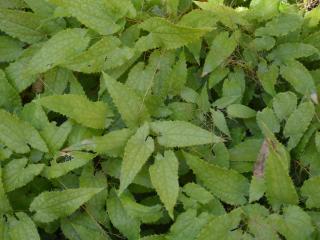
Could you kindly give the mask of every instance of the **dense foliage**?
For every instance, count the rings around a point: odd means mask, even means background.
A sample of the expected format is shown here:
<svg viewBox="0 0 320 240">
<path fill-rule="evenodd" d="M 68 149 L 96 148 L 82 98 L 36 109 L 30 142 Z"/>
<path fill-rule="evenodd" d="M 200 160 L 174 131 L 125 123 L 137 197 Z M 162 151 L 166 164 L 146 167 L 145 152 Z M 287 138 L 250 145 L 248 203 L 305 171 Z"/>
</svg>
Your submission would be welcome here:
<svg viewBox="0 0 320 240">
<path fill-rule="evenodd" d="M 78 240 L 126 239 L 158 240 L 287 239 L 291 240 L 320 239 L 320 132 L 318 96 L 320 83 L 320 7 L 317 0 L 298 3 L 276 0 L 231 1 L 154 0 L 0 0 L 0 239 L 11 240 L 63 239 Z"/>
</svg>

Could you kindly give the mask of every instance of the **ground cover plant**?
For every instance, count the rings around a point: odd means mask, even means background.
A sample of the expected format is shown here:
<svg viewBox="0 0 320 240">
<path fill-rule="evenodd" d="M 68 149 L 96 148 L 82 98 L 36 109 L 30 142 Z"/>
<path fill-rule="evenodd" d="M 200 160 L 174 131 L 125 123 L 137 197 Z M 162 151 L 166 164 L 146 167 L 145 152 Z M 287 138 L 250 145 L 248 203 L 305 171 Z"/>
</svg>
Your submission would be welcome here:
<svg viewBox="0 0 320 240">
<path fill-rule="evenodd" d="M 0 0 L 0 239 L 11 240 L 64 239 L 76 240 L 101 239 L 158 240 L 285 239 L 298 240 L 320 238 L 320 132 L 318 95 L 320 83 L 320 8 L 318 1 L 292 2 L 275 0 L 230 1 L 154 0 Z"/>
</svg>

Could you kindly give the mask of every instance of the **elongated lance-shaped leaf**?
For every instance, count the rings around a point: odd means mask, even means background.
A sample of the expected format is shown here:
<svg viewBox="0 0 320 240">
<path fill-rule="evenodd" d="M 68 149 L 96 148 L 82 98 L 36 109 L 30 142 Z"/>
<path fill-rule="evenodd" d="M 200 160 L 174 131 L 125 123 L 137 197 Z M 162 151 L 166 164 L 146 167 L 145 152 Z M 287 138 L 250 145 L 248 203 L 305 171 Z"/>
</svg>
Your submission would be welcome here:
<svg viewBox="0 0 320 240">
<path fill-rule="evenodd" d="M 265 175 L 264 175 L 266 187 L 266 195 L 268 200 L 272 206 L 276 208 L 280 207 L 280 205 L 285 204 L 292 204 L 294 205 L 298 203 L 298 196 L 291 178 L 290 177 L 288 171 L 285 167 L 283 163 L 282 155 L 277 152 L 269 142 L 269 152 L 268 157 L 265 164 Z"/>
<path fill-rule="evenodd" d="M 134 240 L 139 239 L 140 231 L 140 223 L 138 219 L 129 215 L 129 214 L 124 207 L 121 201 L 117 195 L 115 190 L 113 189 L 112 189 L 109 196 L 107 200 L 107 209 L 111 222 L 122 234 L 128 238 L 128 240 Z"/>
<path fill-rule="evenodd" d="M 40 240 L 40 236 L 39 235 L 35 224 L 32 220 L 26 213 L 22 212 L 19 212 L 15 214 L 17 218 L 17 220 L 15 217 L 11 216 L 8 217 L 9 231 L 9 235 L 11 240 L 27 239 Z"/>
<path fill-rule="evenodd" d="M 202 240 L 211 239 L 213 240 L 226 239 L 230 236 L 232 230 L 236 229 L 241 221 L 242 209 L 239 208 L 234 210 L 227 214 L 222 215 L 215 218 L 206 224 L 202 229 L 199 234 L 197 238 L 197 240 Z"/>
<path fill-rule="evenodd" d="M 280 72 L 284 79 L 288 81 L 293 87 L 296 91 L 304 95 L 311 95 L 312 93 L 316 93 L 316 89 L 314 81 L 312 76 L 308 70 L 304 65 L 297 61 L 293 60 L 289 60 L 285 62 L 285 64 L 280 66 Z"/>
<path fill-rule="evenodd" d="M 284 43 L 279 45 L 277 45 L 279 46 L 275 49 L 267 56 L 268 60 L 277 61 L 283 61 L 301 58 L 311 56 L 314 54 L 319 55 L 319 51 L 317 48 L 310 44 L 300 43 Z"/>
<path fill-rule="evenodd" d="M 163 18 L 155 17 L 150 18 L 141 24 L 140 27 L 145 30 L 151 33 L 145 37 L 141 37 L 136 44 L 136 46 L 139 50 L 144 51 L 154 48 L 161 47 L 168 49 L 173 49 L 178 48 L 193 42 L 197 40 L 207 33 L 212 30 L 209 28 L 193 28 L 180 25 L 176 25 L 170 22 Z"/>
<path fill-rule="evenodd" d="M 4 108 L 10 111 L 12 111 L 16 108 L 21 106 L 21 100 L 17 90 L 10 84 L 5 76 L 5 74 L 1 69 L 0 72 L 0 107 Z M 1 52 L 0 55 L 1 57 Z"/>
<path fill-rule="evenodd" d="M 89 127 L 99 129 L 105 128 L 106 124 L 106 120 L 108 112 L 108 109 L 106 104 L 102 102 L 93 102 L 84 96 L 71 94 L 64 95 L 53 95 L 42 98 L 38 100 L 38 103 L 47 108 L 55 112 L 57 112 L 74 120 L 80 124 Z"/>
<path fill-rule="evenodd" d="M 284 130 L 284 135 L 286 136 L 290 136 L 298 134 L 303 133 L 306 131 L 312 120 L 314 116 L 315 112 L 315 108 L 313 104 L 309 100 L 308 102 L 302 103 L 298 106 L 298 107 L 289 117 L 286 123 Z"/>
<path fill-rule="evenodd" d="M 77 18 L 81 22 L 88 27 L 103 35 L 109 35 L 115 33 L 121 29 L 122 25 L 117 24 L 118 20 L 126 15 L 129 9 L 131 2 L 127 1 L 103 0 L 75 0 L 71 1 L 67 0 L 49 0 L 54 4 L 64 9 L 72 16 Z"/>
<path fill-rule="evenodd" d="M 158 135 L 157 139 L 159 143 L 163 146 L 168 147 L 185 147 L 197 145 L 212 144 L 224 141 L 221 138 L 206 130 L 199 127 L 188 122 L 182 121 L 158 121 L 150 124 L 151 126 L 151 130 Z"/>
<path fill-rule="evenodd" d="M 2 179 L 3 171 L 1 167 L 0 168 L 0 213 L 1 215 L 9 212 L 13 210 L 12 209 L 9 201 L 5 192 L 5 191 Z M 1 217 L 0 220 L 0 236 L 2 236 L 1 233 Z"/>
<path fill-rule="evenodd" d="M 298 143 L 302 137 L 303 135 L 307 130 L 315 114 L 315 108 L 312 102 L 308 101 L 308 102 L 301 103 L 295 111 L 290 115 L 284 128 L 284 136 L 289 137 L 290 137 L 288 144 L 288 148 L 291 149 L 295 147 Z"/>
<path fill-rule="evenodd" d="M 53 162 L 52 161 L 50 166 L 45 166 L 43 170 L 42 176 L 43 176 L 49 179 L 57 178 L 62 176 L 73 170 L 74 170 L 83 166 L 86 164 L 96 156 L 95 154 L 82 152 L 77 152 L 73 151 L 70 155 L 63 156 L 66 158 L 70 158 L 72 159 L 61 163 Z"/>
<path fill-rule="evenodd" d="M 159 154 L 156 156 L 155 163 L 149 168 L 150 176 L 152 184 L 155 188 L 157 193 L 164 204 L 171 218 L 174 218 L 173 212 L 178 196 L 179 192 L 178 171 L 179 163 L 173 151 L 166 151 L 163 156 Z"/>
<path fill-rule="evenodd" d="M 314 176 L 316 177 L 312 177 L 305 181 L 301 189 L 302 195 L 306 197 L 307 197 L 306 206 L 309 208 L 319 208 L 320 204 L 320 192 L 317 190 L 319 186 L 320 182 L 320 177 L 318 176 Z"/>
<path fill-rule="evenodd" d="M 229 33 L 227 32 L 221 32 L 213 41 L 210 47 L 210 50 L 206 58 L 203 70 L 202 76 L 206 76 L 209 73 L 213 71 L 221 64 L 232 54 L 235 49 L 237 45 L 238 32 L 236 32 L 232 35 L 229 38 Z"/>
<path fill-rule="evenodd" d="M 291 32 L 295 31 L 301 27 L 303 22 L 303 18 L 298 14 L 292 13 L 294 14 L 288 13 L 282 13 L 270 21 L 263 27 L 258 28 L 255 33 L 256 36 L 261 36 L 265 35 L 274 36 L 280 37 L 278 36 L 284 36 Z"/>
<path fill-rule="evenodd" d="M 127 194 L 123 194 L 120 199 L 121 202 L 126 212 L 132 217 L 138 219 L 143 223 L 155 223 L 164 215 L 163 212 L 163 207 L 159 204 L 158 204 L 151 206 L 147 206 L 139 203 L 135 201 L 135 200 L 131 195 Z"/>
<path fill-rule="evenodd" d="M 194 173 L 204 186 L 208 188 L 212 193 L 223 201 L 229 204 L 236 205 L 241 205 L 247 202 L 246 196 L 248 196 L 249 192 L 249 182 L 244 176 L 237 172 L 233 170 L 229 170 L 204 161 L 197 157 L 188 153 L 184 152 L 184 156 L 187 163 Z"/>
<path fill-rule="evenodd" d="M 39 31 L 38 29 L 41 23 L 41 17 L 33 13 L 17 10 L 2 9 L 1 7 L 0 12 L 0 29 L 5 32 L 11 36 L 19 39 L 25 42 L 29 43 L 33 43 L 38 41 L 44 38 L 45 34 Z"/>
<path fill-rule="evenodd" d="M 45 72 L 54 67 L 65 62 L 76 55 L 85 50 L 90 40 L 90 39 L 87 35 L 87 30 L 78 28 L 72 29 L 67 29 L 60 31 L 47 41 L 43 45 L 39 51 L 33 56 L 28 65 L 27 69 L 28 73 L 32 74 L 36 74 Z"/>
<path fill-rule="evenodd" d="M 93 45 L 86 51 L 74 56 L 74 57 L 63 64 L 63 66 L 74 71 L 88 73 L 102 72 L 106 57 L 117 47 L 120 43 L 119 39 L 112 37 L 105 37 Z"/>
<path fill-rule="evenodd" d="M 27 166 L 28 160 L 29 159 L 23 158 L 19 159 L 12 159 L 9 163 L 4 166 L 3 171 L 3 182 L 7 193 L 8 192 L 12 191 L 17 188 L 21 187 L 32 181 L 34 177 L 40 174 L 44 167 L 44 164 L 28 164 Z"/>
<path fill-rule="evenodd" d="M 173 225 L 171 226 L 170 231 L 166 238 L 162 239 L 163 238 L 159 238 L 159 240 L 192 240 L 196 239 L 197 236 L 203 227 L 211 220 L 212 216 L 206 212 L 201 213 L 198 217 L 197 214 L 197 210 L 192 208 L 188 209 L 179 215 Z M 152 238 L 149 240 L 153 240 Z M 158 238 L 154 239 L 158 240 Z"/>
<path fill-rule="evenodd" d="M 109 93 L 123 120 L 128 127 L 137 127 L 145 121 L 149 120 L 150 116 L 146 107 L 144 103 L 144 99 L 137 95 L 135 91 L 129 87 L 115 80 L 104 72 L 103 77 Z"/>
<path fill-rule="evenodd" d="M 296 109 L 297 105 L 297 97 L 294 93 L 290 92 L 281 92 L 283 93 L 278 93 L 274 98 L 272 104 L 273 102 L 273 108 L 275 113 L 277 117 L 280 121 L 289 117 L 292 112 Z"/>
<path fill-rule="evenodd" d="M 274 229 L 275 229 L 283 236 L 287 239 L 299 240 L 302 239 L 312 239 L 312 236 L 315 229 L 314 228 L 312 220 L 309 214 L 301 209 L 300 207 L 291 205 L 283 209 L 283 215 L 274 214 L 270 215 L 268 220 Z"/>
<path fill-rule="evenodd" d="M 71 217 L 62 219 L 61 222 L 61 229 L 63 233 L 68 239 L 72 240 L 85 239 L 106 240 L 110 240 L 110 239 L 107 233 L 96 221 L 93 217 L 88 215 L 85 211 L 81 213 Z"/>
<path fill-rule="evenodd" d="M 217 110 L 211 109 L 212 119 L 213 117 L 213 122 L 216 128 L 217 128 L 222 132 L 228 136 L 230 136 L 230 132 L 224 115 L 221 111 Z"/>
<path fill-rule="evenodd" d="M 34 148 L 44 152 L 48 151 L 47 147 L 45 143 L 37 131 L 37 130 L 32 127 L 29 123 L 22 121 L 15 116 L 9 113 L 4 110 L 0 109 L 0 141 L 14 151 L 18 153 L 27 153 L 30 149 L 28 145 L 29 144 Z"/>
<path fill-rule="evenodd" d="M 102 136 L 98 136 L 83 141 L 83 144 L 80 144 L 79 149 L 79 150 L 83 148 L 83 149 L 96 152 L 97 153 L 101 154 L 105 154 L 112 157 L 118 157 L 123 156 L 124 149 L 128 140 L 132 136 L 134 132 L 130 129 L 124 128 L 125 129 L 115 130 L 106 134 Z M 74 149 L 78 149 L 76 145 L 69 148 L 70 150 Z"/>
<path fill-rule="evenodd" d="M 119 194 L 121 194 L 132 182 L 143 166 L 154 151 L 154 142 L 152 138 L 148 137 L 149 133 L 149 124 L 145 124 L 139 128 L 135 134 L 129 139 L 126 146 L 122 163 L 121 167 L 120 180 L 120 185 Z"/>
<path fill-rule="evenodd" d="M 75 211 L 83 204 L 92 198 L 96 194 L 102 191 L 104 188 L 78 188 L 74 189 L 70 189 L 59 191 L 43 192 L 35 198 L 32 202 L 30 206 L 30 211 L 35 213 L 33 217 L 36 221 L 46 223 L 51 222 L 61 217 L 65 217 L 71 215 Z"/>
<path fill-rule="evenodd" d="M 3 62 L 9 62 L 17 59 L 21 54 L 22 53 L 24 44 L 18 40 L 15 39 L 8 36 L 0 36 L 0 61 Z"/>
</svg>

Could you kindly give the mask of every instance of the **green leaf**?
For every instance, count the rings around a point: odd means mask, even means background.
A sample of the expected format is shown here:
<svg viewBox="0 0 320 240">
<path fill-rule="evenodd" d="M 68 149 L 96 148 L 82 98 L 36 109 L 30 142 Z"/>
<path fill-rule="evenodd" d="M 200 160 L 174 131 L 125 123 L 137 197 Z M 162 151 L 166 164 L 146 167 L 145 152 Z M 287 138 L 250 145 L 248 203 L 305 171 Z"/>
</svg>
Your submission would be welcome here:
<svg viewBox="0 0 320 240">
<path fill-rule="evenodd" d="M 212 193 L 223 201 L 229 204 L 236 205 L 241 205 L 246 203 L 247 201 L 245 197 L 248 195 L 249 187 L 248 180 L 244 176 L 233 170 L 229 170 L 206 162 L 202 160 L 197 157 L 192 155 L 185 152 L 184 156 L 186 159 L 187 163 L 197 177 Z"/>
<path fill-rule="evenodd" d="M 280 125 L 279 121 L 276 116 L 272 109 L 268 108 L 264 108 L 263 110 L 257 113 L 257 122 L 261 130 L 263 130 L 266 126 L 271 132 L 278 133 L 280 130 Z"/>
<path fill-rule="evenodd" d="M 109 175 L 120 180 L 121 168 L 122 163 L 120 159 L 114 158 L 115 159 L 110 159 L 106 162 L 102 163 L 102 166 L 105 172 L 109 173 L 107 174 Z M 151 183 L 150 177 L 148 169 L 149 166 L 145 165 L 144 165 L 136 176 L 132 182 L 133 183 L 136 185 L 139 185 L 149 189 L 152 189 L 153 187 Z"/>
<path fill-rule="evenodd" d="M 23 52 L 19 59 L 14 62 L 11 63 L 5 70 L 8 79 L 12 84 L 18 91 L 18 92 L 22 92 L 24 90 L 39 79 L 37 75 L 33 75 L 27 71 L 28 65 L 29 64 L 31 59 L 35 53 L 39 50 L 39 45 L 33 45 L 24 50 Z"/>
<path fill-rule="evenodd" d="M 4 166 L 3 171 L 3 182 L 6 192 L 9 192 L 21 187 L 27 184 L 33 180 L 35 176 L 39 175 L 42 171 L 44 167 L 44 164 L 28 164 L 27 166 L 28 160 L 29 159 L 23 158 L 19 159 L 12 159 L 9 163 Z"/>
<path fill-rule="evenodd" d="M 140 238 L 140 240 L 168 240 L 168 238 L 167 238 L 163 235 L 151 235 L 147 236 Z"/>
<path fill-rule="evenodd" d="M 261 36 L 263 37 L 259 37 L 252 40 L 249 45 L 250 47 L 251 48 L 256 51 L 270 50 L 275 46 L 276 42 L 274 38 L 269 36 Z"/>
<path fill-rule="evenodd" d="M 14 8 L 18 9 L 27 7 L 27 6 L 23 0 L 0 0 L 0 6 L 1 8 L 16 9 Z"/>
<path fill-rule="evenodd" d="M 211 109 L 211 111 L 210 111 L 212 115 L 214 125 L 223 133 L 230 137 L 230 132 L 224 115 L 221 111 L 217 110 Z"/>
<path fill-rule="evenodd" d="M 320 153 L 320 132 L 316 132 L 315 135 L 315 143 L 317 151 Z"/>
<path fill-rule="evenodd" d="M 69 82 L 71 84 L 73 77 L 74 79 L 73 73 L 69 70 L 63 68 L 57 67 L 45 72 L 43 78 L 44 78 L 45 88 L 43 93 L 42 96 L 47 96 L 53 94 L 60 94 L 64 93 L 65 89 L 66 89 Z"/>
<path fill-rule="evenodd" d="M 315 176 L 310 178 L 304 182 L 302 187 L 301 190 L 302 195 L 307 198 L 306 204 L 307 208 L 319 208 L 320 204 L 320 195 L 318 190 L 317 190 L 320 183 L 320 178 L 319 176 Z"/>
<path fill-rule="evenodd" d="M 280 121 L 284 119 L 287 119 L 296 108 L 297 106 L 297 98 L 295 94 L 291 92 L 281 92 L 283 93 L 278 93 L 274 98 L 272 104 L 273 104 L 273 108 L 276 115 Z"/>
<path fill-rule="evenodd" d="M 0 213 L 1 215 L 12 211 L 12 209 L 9 201 L 5 192 L 3 181 L 3 175 L 2 171 L 3 171 L 1 167 L 0 168 Z M 1 233 L 1 218 L 0 221 L 0 236 L 2 236 Z"/>
<path fill-rule="evenodd" d="M 315 112 L 315 108 L 313 104 L 309 101 L 307 102 L 301 103 L 298 107 L 289 117 L 284 128 L 284 136 L 289 137 L 297 137 L 300 139 L 309 126 L 314 116 Z"/>
<path fill-rule="evenodd" d="M 79 186 L 86 188 L 106 188 L 94 196 L 85 204 L 85 208 L 87 213 L 94 219 L 102 225 L 106 226 L 109 222 L 109 218 L 106 211 L 106 200 L 108 196 L 108 189 L 105 187 L 108 186 L 108 180 L 106 174 L 103 170 L 99 170 L 95 169 L 94 160 L 87 164 L 82 168 L 81 175 L 79 178 Z"/>
<path fill-rule="evenodd" d="M 30 0 L 24 0 L 33 11 L 34 12 L 39 15 L 44 17 L 48 17 L 52 15 L 54 11 L 54 6 L 53 6 L 46 1 Z"/>
<path fill-rule="evenodd" d="M 283 216 L 275 215 L 270 215 L 270 221 L 274 228 L 278 230 L 281 235 L 288 239 L 296 240 L 305 239 L 312 239 L 312 235 L 314 228 L 311 221 L 311 217 L 298 206 L 289 206 L 283 210 Z"/>
<path fill-rule="evenodd" d="M 137 130 L 137 131 L 128 141 L 125 150 L 121 168 L 120 181 L 120 186 L 119 193 L 121 194 L 132 182 L 143 166 L 154 151 L 154 142 L 152 138 L 148 137 L 149 133 L 149 127 L 147 123 Z"/>
<path fill-rule="evenodd" d="M 27 214 L 23 212 L 19 212 L 15 214 L 16 218 L 14 216 L 10 216 L 8 217 L 9 231 L 9 235 L 11 240 L 18 240 L 27 239 L 40 240 L 40 236 L 39 235 L 35 224 Z"/>
<path fill-rule="evenodd" d="M 60 31 L 42 45 L 41 49 L 32 57 L 27 67 L 28 72 L 31 74 L 36 74 L 45 72 L 54 67 L 64 63 L 76 55 L 85 50 L 90 40 L 90 39 L 87 35 L 87 30 L 78 28 L 71 29 L 67 29 Z"/>
<path fill-rule="evenodd" d="M 299 62 L 294 60 L 292 61 L 286 61 L 285 65 L 280 65 L 280 70 L 281 74 L 285 80 L 286 80 L 293 86 L 296 91 L 304 95 L 309 95 L 316 92 L 314 81 L 311 74 L 305 66 Z"/>
<path fill-rule="evenodd" d="M 61 228 L 63 233 L 67 238 L 71 240 L 88 239 L 93 238 L 91 239 L 100 240 L 108 240 L 110 239 L 108 235 L 100 225 L 92 218 L 86 213 L 81 213 L 83 214 L 78 214 L 74 216 L 68 217 L 70 218 L 65 218 L 61 220 Z"/>
<path fill-rule="evenodd" d="M 214 240 L 227 239 L 230 237 L 231 231 L 237 228 L 241 220 L 242 210 L 238 208 L 234 210 L 227 214 L 219 216 L 210 221 L 209 223 L 204 226 L 197 237 L 197 240 L 203 240 L 210 239 Z"/>
<path fill-rule="evenodd" d="M 299 15 L 297 14 L 283 13 L 274 18 L 270 21 L 266 23 L 265 27 L 261 27 L 256 30 L 255 33 L 256 36 L 261 36 L 266 35 L 271 36 L 275 36 L 277 37 L 286 35 L 291 32 L 298 30 L 301 26 L 303 22 L 303 18 Z"/>
<path fill-rule="evenodd" d="M 224 80 L 224 78 L 228 75 L 230 70 L 228 68 L 222 67 L 218 67 L 212 72 L 211 72 L 208 83 L 208 88 L 210 89 L 217 85 L 219 83 Z"/>
<path fill-rule="evenodd" d="M 290 177 L 288 171 L 284 166 L 282 162 L 283 162 L 282 156 L 272 147 L 274 146 L 269 146 L 269 152 L 268 157 L 265 164 L 265 173 L 266 195 L 268 200 L 271 205 L 276 208 L 283 204 L 292 204 L 294 205 L 298 203 L 298 196 L 291 178 Z"/>
<path fill-rule="evenodd" d="M 168 14 L 171 15 L 176 16 L 177 14 L 178 9 L 180 0 L 173 0 L 171 1 L 166 1 L 166 6 Z"/>
<path fill-rule="evenodd" d="M 312 45 L 303 43 L 284 43 L 279 45 L 278 45 L 276 49 L 275 49 L 267 56 L 268 60 L 284 62 L 288 60 L 301 58 L 311 56 L 315 54 L 319 55 L 319 50 Z"/>
<path fill-rule="evenodd" d="M 140 51 L 144 51 L 155 48 L 159 47 L 163 47 L 167 49 L 173 49 L 178 48 L 193 42 L 197 40 L 211 30 L 210 28 L 193 28 L 180 25 L 175 25 L 163 18 L 156 17 L 152 17 L 143 22 L 140 26 L 143 30 L 150 32 L 149 35 L 142 37 L 137 41 L 136 46 Z"/>
<path fill-rule="evenodd" d="M 249 25 L 248 21 L 246 20 L 241 12 L 242 11 L 237 11 L 233 8 L 229 6 L 227 6 L 223 4 L 216 4 L 219 2 L 215 1 L 210 1 L 206 2 L 198 1 L 194 1 L 201 9 L 212 12 L 221 23 L 227 27 L 230 28 L 234 30 L 238 28 L 238 24 L 245 27 Z"/>
<path fill-rule="evenodd" d="M 197 216 L 197 214 L 196 210 L 192 209 L 188 209 L 188 210 L 180 214 L 177 218 L 174 224 L 171 226 L 170 231 L 167 237 L 168 240 L 191 240 L 196 239 L 196 238 L 200 231 L 210 219 L 210 218 L 209 214 L 205 213 L 199 214 L 199 216 Z"/>
<path fill-rule="evenodd" d="M 311 27 L 315 27 L 319 24 L 320 20 L 319 14 L 320 12 L 320 7 L 318 6 L 316 7 L 315 7 L 310 11 L 306 13 L 305 18 L 307 21 L 308 19 L 308 26 Z M 311 5 L 312 5 L 312 3 L 308 3 Z"/>
<path fill-rule="evenodd" d="M 0 71 L 0 107 L 2 107 L 9 111 L 13 111 L 16 107 L 17 108 L 21 106 L 21 100 L 17 90 L 12 87 L 6 78 L 4 73 L 1 69 Z M 1 52 L 0 55 L 1 57 Z"/>
<path fill-rule="evenodd" d="M 163 156 L 159 154 L 156 156 L 154 164 L 149 168 L 150 176 L 152 184 L 172 219 L 175 217 L 173 213 L 175 204 L 176 204 L 179 192 L 178 171 L 179 163 L 173 151 L 165 151 Z"/>
<path fill-rule="evenodd" d="M 17 59 L 22 53 L 24 44 L 21 42 L 17 40 L 7 36 L 0 36 L 0 62 L 9 62 Z"/>
<path fill-rule="evenodd" d="M 58 127 L 53 123 L 50 123 L 44 127 L 44 128 L 40 133 L 43 138 L 46 142 L 48 146 L 49 150 L 50 153 L 53 154 L 61 149 L 68 137 L 72 129 L 72 125 L 70 121 L 66 121 Z"/>
<path fill-rule="evenodd" d="M 106 124 L 106 118 L 108 113 L 108 109 L 106 104 L 102 102 L 92 102 L 84 96 L 71 94 L 64 95 L 53 95 L 41 98 L 37 102 L 50 110 L 57 112 L 70 118 L 83 125 L 88 127 L 100 129 L 105 128 Z"/>
<path fill-rule="evenodd" d="M 76 0 L 72 1 L 64 0 L 49 0 L 51 2 L 67 11 L 71 16 L 75 17 L 82 23 L 86 26 L 94 30 L 102 35 L 109 35 L 118 32 L 122 26 L 116 23 L 119 19 L 125 16 L 128 11 L 128 7 L 131 3 L 127 1 L 123 1 L 123 3 L 112 0 L 113 1 L 99 0 Z"/>
<path fill-rule="evenodd" d="M 272 18 L 276 15 L 278 14 L 278 10 L 280 2 L 279 0 L 256 0 L 252 0 L 250 3 L 250 9 L 251 13 L 258 21 L 262 21 L 267 20 Z"/>
<path fill-rule="evenodd" d="M 85 165 L 90 161 L 96 156 L 95 154 L 82 152 L 76 152 L 74 151 L 69 155 L 62 156 L 62 157 L 69 160 L 65 160 L 65 162 L 60 163 L 56 162 L 56 160 L 51 161 L 50 166 L 45 166 L 41 175 L 49 179 L 61 177 L 69 172 L 81 167 Z M 71 158 L 71 160 L 70 160 L 67 158 Z"/>
<path fill-rule="evenodd" d="M 86 140 L 82 141 L 84 142 L 84 147 L 86 150 L 90 150 L 100 154 L 105 154 L 109 156 L 116 157 L 124 156 L 123 155 L 123 153 L 127 142 L 132 135 L 133 131 L 129 129 L 123 128 L 125 129 L 115 130 L 110 132 L 102 136 L 97 136 L 91 139 Z"/>
<path fill-rule="evenodd" d="M 41 151 L 46 152 L 48 151 L 47 147 L 45 143 L 36 130 L 28 123 L 22 121 L 15 116 L 1 109 L 0 110 L 0 120 L 1 118 L 0 127 L 0 141 L 4 143 L 7 146 L 14 151 L 18 153 L 27 153 L 30 149 L 28 143 L 32 147 Z"/>
<path fill-rule="evenodd" d="M 208 203 L 213 199 L 214 199 L 213 195 L 204 188 L 197 184 L 193 183 L 189 183 L 183 186 L 183 192 L 191 198 L 203 204 L 207 204 Z"/>
<path fill-rule="evenodd" d="M 249 194 L 249 202 L 251 203 L 255 201 L 258 201 L 264 194 L 266 190 L 265 182 L 263 177 L 261 177 L 253 176 L 251 180 Z"/>
<path fill-rule="evenodd" d="M 251 118 L 256 116 L 256 111 L 244 105 L 240 104 L 233 104 L 227 107 L 227 113 L 230 117 L 235 118 Z"/>
<path fill-rule="evenodd" d="M 152 63 L 149 59 L 149 63 L 146 67 L 143 62 L 140 62 L 134 65 L 130 71 L 127 78 L 126 85 L 132 89 L 134 89 L 143 95 L 148 93 L 153 85 L 157 67 L 157 65 Z"/>
<path fill-rule="evenodd" d="M 137 56 L 139 56 L 139 54 L 135 52 L 135 49 L 125 46 L 121 46 L 123 47 L 117 47 L 112 50 L 107 56 L 105 60 L 104 67 L 105 70 L 116 69 L 114 68 L 120 67 L 127 63 L 129 63 L 132 59 L 135 61 Z"/>
<path fill-rule="evenodd" d="M 279 74 L 279 70 L 277 66 L 273 64 L 268 66 L 265 63 L 261 62 L 258 66 L 258 70 L 257 75 L 263 87 L 266 92 L 273 96 L 276 95 L 275 88 L 274 90 Z"/>
<path fill-rule="evenodd" d="M 27 12 L 18 10 L 0 9 L 0 29 L 4 32 L 11 36 L 19 39 L 22 41 L 29 43 L 33 43 L 37 42 L 41 40 L 45 37 L 45 34 L 39 31 L 38 29 L 41 23 L 41 17 L 31 12 Z"/>
<path fill-rule="evenodd" d="M 136 94 L 134 90 L 123 84 L 113 79 L 107 74 L 103 73 L 103 77 L 109 93 L 123 120 L 127 126 L 132 127 L 137 127 L 145 121 L 149 120 L 150 117 L 147 109 L 144 103 L 144 99 L 142 99 Z"/>
<path fill-rule="evenodd" d="M 120 200 L 117 195 L 115 190 L 111 190 L 110 194 L 107 200 L 107 209 L 110 219 L 112 223 L 122 234 L 128 238 L 128 240 L 134 240 L 139 239 L 140 231 L 140 223 L 137 219 L 130 216 L 126 211 Z"/>
<path fill-rule="evenodd" d="M 75 189 L 70 189 L 59 191 L 43 192 L 36 197 L 32 202 L 30 206 L 30 212 L 36 212 L 33 217 L 36 221 L 40 222 L 45 223 L 51 222 L 59 218 L 64 217 L 70 215 L 75 211 L 83 204 L 92 198 L 96 194 L 102 191 L 104 188 L 79 188 Z"/>
<path fill-rule="evenodd" d="M 256 162 L 257 157 L 263 141 L 263 139 L 245 139 L 244 141 L 236 145 L 230 149 L 229 148 L 230 156 L 230 161 L 235 162 L 240 162 L 244 161 L 249 162 Z"/>
<path fill-rule="evenodd" d="M 106 57 L 117 47 L 120 43 L 118 39 L 114 37 L 104 37 L 89 48 L 89 49 L 74 56 L 69 60 L 62 65 L 71 70 L 79 72 L 90 73 L 101 72 L 104 66 Z"/>
<path fill-rule="evenodd" d="M 212 144 L 222 142 L 221 138 L 206 130 L 199 127 L 188 122 L 182 121 L 158 121 L 150 123 L 151 130 L 157 134 L 157 140 L 160 145 L 167 147 L 185 147 L 197 145 Z"/>
<path fill-rule="evenodd" d="M 210 50 L 206 58 L 203 70 L 202 76 L 204 76 L 213 71 L 220 65 L 232 54 L 236 47 L 238 43 L 237 44 L 238 36 L 238 32 L 236 32 L 232 35 L 229 38 L 229 33 L 227 32 L 221 32 L 213 41 L 210 47 Z"/>
<path fill-rule="evenodd" d="M 156 223 L 162 216 L 163 218 L 163 207 L 159 204 L 151 206 L 147 206 L 136 202 L 132 197 L 127 194 L 123 194 L 120 199 L 123 206 L 127 213 L 134 218 L 138 219 L 143 223 Z"/>
<path fill-rule="evenodd" d="M 169 77 L 169 94 L 175 95 L 179 95 L 182 90 L 184 87 L 187 80 L 187 66 L 184 52 L 182 52 L 179 57 L 179 59 L 173 67 Z"/>
<path fill-rule="evenodd" d="M 214 153 L 214 158 L 212 162 L 217 165 L 222 167 L 229 168 L 230 166 L 230 154 L 227 148 L 224 143 L 221 142 L 214 145 L 212 149 Z"/>
</svg>

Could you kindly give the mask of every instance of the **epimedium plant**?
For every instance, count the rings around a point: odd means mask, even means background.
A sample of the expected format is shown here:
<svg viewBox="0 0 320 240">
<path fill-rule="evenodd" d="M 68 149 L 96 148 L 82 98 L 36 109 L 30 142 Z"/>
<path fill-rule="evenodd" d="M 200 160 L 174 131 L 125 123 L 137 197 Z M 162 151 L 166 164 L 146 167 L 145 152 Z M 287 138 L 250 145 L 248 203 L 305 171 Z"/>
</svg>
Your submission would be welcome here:
<svg viewBox="0 0 320 240">
<path fill-rule="evenodd" d="M 320 83 L 320 6 L 309 1 L 300 4 L 277 0 L 227 1 L 151 0 L 0 0 L 0 239 L 16 240 L 33 239 L 120 239 L 139 240 L 284 239 L 318 239 L 320 215 L 319 174 L 320 133 L 318 95 Z"/>
</svg>

